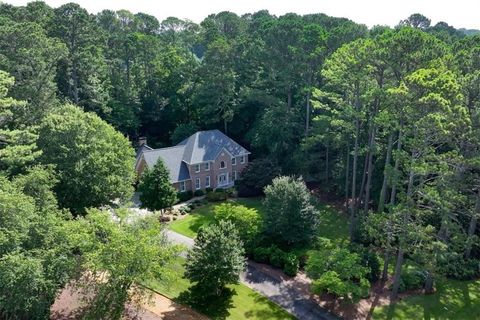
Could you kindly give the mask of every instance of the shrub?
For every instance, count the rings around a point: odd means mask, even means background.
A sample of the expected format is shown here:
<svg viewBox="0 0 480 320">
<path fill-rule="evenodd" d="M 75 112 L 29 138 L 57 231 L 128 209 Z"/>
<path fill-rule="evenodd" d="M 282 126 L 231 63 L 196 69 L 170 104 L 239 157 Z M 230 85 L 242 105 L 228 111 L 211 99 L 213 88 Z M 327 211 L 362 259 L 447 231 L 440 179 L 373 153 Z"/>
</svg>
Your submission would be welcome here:
<svg viewBox="0 0 480 320">
<path fill-rule="evenodd" d="M 207 193 L 206 198 L 208 201 L 213 202 L 218 202 L 227 200 L 226 193 L 222 191 L 216 191 L 214 192 Z"/>
<path fill-rule="evenodd" d="M 201 196 L 205 195 L 205 192 L 203 190 L 199 189 L 200 190 L 196 190 L 194 193 L 194 196 L 198 197 Z"/>
<path fill-rule="evenodd" d="M 270 263 L 274 266 L 278 268 L 283 268 L 285 252 L 275 246 L 272 246 L 270 253 Z"/>
<path fill-rule="evenodd" d="M 175 216 L 174 215 L 173 220 L 177 220 L 177 217 Z"/>
<path fill-rule="evenodd" d="M 452 256 L 443 266 L 443 271 L 447 277 L 448 277 L 460 280 L 471 280 L 480 277 L 480 260 L 474 259 L 466 260 L 462 257 L 456 256 Z"/>
<path fill-rule="evenodd" d="M 369 270 L 361 264 L 361 258 L 358 253 L 352 252 L 345 248 L 333 248 L 329 245 L 322 250 L 316 251 L 312 253 L 307 263 L 306 269 L 308 276 L 314 280 L 312 287 L 313 292 L 319 294 L 326 292 L 331 293 L 339 297 L 355 300 L 368 295 L 369 287 L 369 282 L 366 278 Z"/>
<path fill-rule="evenodd" d="M 281 172 L 280 167 L 270 160 L 268 159 L 258 159 L 248 164 L 246 168 L 243 171 L 240 179 L 234 182 L 238 193 L 238 196 L 243 197 L 248 197 L 259 196 L 263 194 L 263 190 L 265 186 L 269 185 L 275 177 L 279 176 Z"/>
<path fill-rule="evenodd" d="M 208 193 L 213 192 L 213 188 L 208 187 L 208 188 L 205 189 L 205 192 Z"/>
<path fill-rule="evenodd" d="M 402 272 L 401 277 L 399 289 L 399 292 L 403 292 L 413 290 L 422 289 L 424 286 L 426 277 L 424 272 L 419 270 L 406 270 Z"/>
<path fill-rule="evenodd" d="M 178 198 L 180 202 L 183 202 L 189 200 L 193 197 L 193 192 L 191 191 L 186 191 L 182 192 L 179 192 L 177 195 Z"/>
<path fill-rule="evenodd" d="M 235 226 L 244 244 L 245 250 L 250 253 L 254 242 L 261 230 L 262 226 L 262 218 L 256 209 L 248 208 L 242 205 L 235 205 L 231 203 L 222 203 L 214 207 L 214 213 L 216 221 L 221 221 L 223 220 L 232 222 Z"/>
<path fill-rule="evenodd" d="M 269 263 L 270 259 L 270 248 L 262 247 L 255 247 L 257 248 L 253 249 L 253 257 L 254 261 L 256 261 L 260 263 Z"/>
<path fill-rule="evenodd" d="M 288 253 L 284 255 L 283 262 L 284 263 L 283 270 L 286 275 L 294 277 L 298 272 L 299 268 L 299 260 L 295 254 L 291 253 Z"/>
<path fill-rule="evenodd" d="M 376 282 L 380 278 L 381 268 L 381 264 L 377 254 L 374 252 L 370 251 L 366 248 L 361 246 L 357 246 L 353 251 L 358 253 L 361 258 L 360 264 L 368 269 L 366 277 L 371 283 Z"/>
<path fill-rule="evenodd" d="M 310 193 L 302 179 L 297 179 L 290 177 L 283 176 L 274 179 L 271 185 L 267 186 L 265 189 L 266 196 L 264 202 L 265 211 L 264 222 L 264 228 L 265 232 L 275 243 L 289 246 L 293 244 L 307 243 L 315 238 L 318 228 L 320 213 L 314 206 Z"/>
</svg>

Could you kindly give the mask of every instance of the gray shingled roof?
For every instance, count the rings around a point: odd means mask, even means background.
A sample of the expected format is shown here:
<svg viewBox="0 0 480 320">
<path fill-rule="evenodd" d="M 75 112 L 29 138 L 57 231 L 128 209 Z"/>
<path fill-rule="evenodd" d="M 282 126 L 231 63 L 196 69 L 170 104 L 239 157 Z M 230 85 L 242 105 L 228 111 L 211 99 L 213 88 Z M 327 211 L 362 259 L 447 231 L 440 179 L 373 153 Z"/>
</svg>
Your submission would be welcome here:
<svg viewBox="0 0 480 320">
<path fill-rule="evenodd" d="M 145 150 L 143 152 L 143 156 L 146 162 L 148 167 L 151 168 L 156 164 L 160 157 L 170 172 L 170 179 L 173 183 L 190 179 L 189 171 L 186 164 L 182 160 L 184 152 L 184 146 L 174 146 L 176 147 L 162 148 L 161 149 Z"/>
<path fill-rule="evenodd" d="M 225 149 L 234 156 L 249 154 L 249 151 L 244 148 L 227 136 L 218 130 L 211 130 L 207 131 L 200 131 L 192 135 L 188 138 L 178 144 L 177 146 L 185 146 L 185 150 L 182 160 L 188 163 L 192 164 L 215 160 L 220 152 Z"/>
<path fill-rule="evenodd" d="M 188 168 L 186 163 L 193 164 L 215 160 L 220 152 L 225 149 L 234 156 L 249 154 L 250 152 L 218 130 L 211 130 L 207 131 L 200 131 L 192 135 L 177 145 L 173 147 L 154 149 L 144 145 L 138 152 L 137 164 L 142 154 L 149 168 L 151 168 L 156 164 L 160 157 L 170 172 L 170 178 L 173 183 L 190 179 Z"/>
</svg>

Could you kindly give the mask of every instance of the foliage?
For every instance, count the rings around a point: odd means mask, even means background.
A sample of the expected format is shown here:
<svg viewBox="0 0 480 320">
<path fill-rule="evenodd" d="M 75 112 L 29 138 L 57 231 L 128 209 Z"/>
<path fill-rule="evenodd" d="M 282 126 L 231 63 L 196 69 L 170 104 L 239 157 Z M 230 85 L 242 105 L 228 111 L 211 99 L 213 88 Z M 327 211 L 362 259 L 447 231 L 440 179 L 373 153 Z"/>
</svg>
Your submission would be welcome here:
<svg viewBox="0 0 480 320">
<path fill-rule="evenodd" d="M 58 210 L 56 200 L 51 189 L 55 181 L 51 171 L 40 167 L 36 167 L 10 181 L 0 176 L 0 301 L 1 299 L 0 311 L 4 316 L 15 319 L 42 319 L 48 317 L 50 311 L 50 307 L 58 292 L 74 275 L 77 259 L 73 253 L 76 243 L 70 240 L 71 224 L 67 215 Z"/>
<path fill-rule="evenodd" d="M 175 145 L 179 143 L 190 136 L 195 133 L 199 130 L 198 126 L 194 123 L 188 123 L 186 124 L 181 124 L 176 127 L 172 134 L 170 138 L 172 144 Z"/>
<path fill-rule="evenodd" d="M 197 197 L 205 195 L 205 192 L 203 190 L 199 189 L 198 191 L 197 189 L 194 193 L 194 196 Z"/>
<path fill-rule="evenodd" d="M 88 113 L 72 105 L 66 105 L 51 113 L 42 122 L 38 130 L 38 146 L 43 153 L 40 159 L 43 164 L 53 164 L 58 175 L 59 181 L 55 188 L 59 204 L 80 213 L 86 208 L 110 204 L 116 199 L 129 200 L 132 194 L 132 185 L 134 177 L 133 166 L 134 158 L 132 149 L 127 139 L 93 113 Z"/>
<path fill-rule="evenodd" d="M 224 201 L 226 200 L 228 196 L 224 189 L 217 189 L 213 192 L 208 192 L 206 195 L 206 199 L 211 202 L 217 202 Z"/>
<path fill-rule="evenodd" d="M 191 281 L 196 283 L 195 290 L 201 292 L 204 297 L 217 296 L 222 292 L 226 285 L 239 283 L 239 273 L 244 270 L 245 266 L 244 252 L 243 245 L 240 239 L 237 231 L 232 223 L 228 221 L 221 221 L 217 224 L 201 228 L 195 240 L 195 245 L 192 250 L 188 253 L 185 276 Z"/>
<path fill-rule="evenodd" d="M 267 159 L 256 159 L 248 164 L 246 168 L 242 172 L 240 179 L 236 180 L 235 183 L 236 188 L 240 197 L 249 197 L 262 195 L 265 187 L 270 184 L 275 177 L 279 176 L 281 171 L 279 167 L 271 160 Z"/>
<path fill-rule="evenodd" d="M 138 187 L 138 191 L 141 192 L 140 199 L 142 206 L 153 211 L 167 208 L 173 206 L 177 201 L 177 194 L 176 190 L 172 185 L 170 181 L 169 172 L 161 158 L 159 158 L 151 171 L 147 167 L 143 173 L 142 173 Z"/>
<path fill-rule="evenodd" d="M 247 253 L 251 251 L 254 242 L 262 229 L 262 217 L 256 209 L 246 207 L 242 205 L 237 205 L 230 203 L 221 203 L 213 208 L 216 221 L 230 221 L 235 227 L 245 247 Z"/>
<path fill-rule="evenodd" d="M 293 253 L 284 251 L 274 245 L 268 247 L 264 247 L 258 246 L 253 249 L 253 260 L 262 263 L 270 264 L 274 266 L 283 270 L 286 275 L 290 276 L 294 276 L 298 273 L 299 269 L 299 260 L 297 256 Z"/>
<path fill-rule="evenodd" d="M 350 252 L 348 249 L 335 247 L 327 242 L 327 245 L 319 251 L 314 251 L 307 262 L 306 271 L 309 277 L 313 278 L 312 288 L 313 292 L 319 294 L 327 292 L 336 296 L 354 300 L 368 296 L 370 284 L 367 279 L 368 269 L 361 264 L 361 256 L 356 253 Z"/>
<path fill-rule="evenodd" d="M 180 202 L 184 202 L 193 198 L 193 192 L 189 190 L 189 191 L 178 192 L 177 195 L 177 197 Z"/>
<path fill-rule="evenodd" d="M 273 239 L 276 243 L 288 245 L 310 242 L 316 234 L 319 222 L 319 211 L 313 206 L 311 196 L 303 180 L 284 176 L 275 178 L 271 184 L 265 188 L 265 192 L 266 196 L 264 201 L 265 211 L 264 229 L 265 233 Z"/>
<path fill-rule="evenodd" d="M 136 285 L 153 278 L 161 280 L 169 277 L 168 267 L 175 257 L 179 250 L 169 244 L 156 217 L 131 221 L 127 211 L 120 210 L 116 212 L 118 221 L 114 220 L 110 212 L 93 209 L 88 211 L 86 217 L 80 220 L 74 237 L 78 240 L 79 248 L 82 252 L 82 267 L 85 272 L 79 284 L 84 293 L 87 306 L 85 317 L 90 319 L 107 318 L 118 318 L 123 314 L 125 303 L 148 298 L 148 292 L 144 287 Z"/>
</svg>

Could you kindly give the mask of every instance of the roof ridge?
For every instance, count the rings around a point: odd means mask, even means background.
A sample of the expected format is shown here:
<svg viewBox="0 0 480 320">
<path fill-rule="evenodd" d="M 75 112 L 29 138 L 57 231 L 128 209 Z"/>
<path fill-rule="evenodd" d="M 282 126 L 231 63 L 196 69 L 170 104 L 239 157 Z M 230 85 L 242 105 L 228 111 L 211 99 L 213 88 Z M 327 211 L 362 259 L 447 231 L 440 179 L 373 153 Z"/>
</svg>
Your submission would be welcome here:
<svg viewBox="0 0 480 320">
<path fill-rule="evenodd" d="M 184 148 L 184 145 L 177 145 L 173 146 L 167 147 L 152 149 L 150 150 L 144 150 L 144 152 L 149 152 L 163 150 L 167 149 L 180 148 Z"/>
</svg>

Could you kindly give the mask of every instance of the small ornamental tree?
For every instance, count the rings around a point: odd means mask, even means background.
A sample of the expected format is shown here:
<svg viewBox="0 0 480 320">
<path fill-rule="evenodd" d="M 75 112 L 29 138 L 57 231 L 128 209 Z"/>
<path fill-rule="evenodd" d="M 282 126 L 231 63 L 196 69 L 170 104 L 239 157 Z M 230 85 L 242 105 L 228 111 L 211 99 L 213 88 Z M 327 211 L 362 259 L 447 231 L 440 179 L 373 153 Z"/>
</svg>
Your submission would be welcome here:
<svg viewBox="0 0 480 320">
<path fill-rule="evenodd" d="M 367 279 L 368 269 L 361 264 L 362 257 L 359 254 L 352 252 L 345 248 L 337 248 L 328 242 L 328 245 L 324 246 L 321 250 L 312 252 L 306 267 L 307 275 L 313 280 L 312 285 L 312 291 L 317 294 L 328 293 L 332 294 L 338 297 L 355 300 L 367 296 L 370 287 L 370 283 Z"/>
<path fill-rule="evenodd" d="M 255 239 L 261 231 L 262 225 L 262 217 L 256 209 L 246 207 L 242 205 L 236 205 L 229 203 L 223 203 L 214 207 L 215 220 L 220 221 L 229 221 L 233 223 L 238 231 L 238 233 L 247 251 L 251 250 Z"/>
<path fill-rule="evenodd" d="M 239 180 L 236 180 L 236 186 L 239 196 L 246 197 L 250 197 L 263 195 L 263 191 L 265 187 L 271 183 L 273 179 L 281 174 L 281 170 L 279 166 L 272 161 L 268 159 L 257 159 L 247 165 L 241 176 Z"/>
<path fill-rule="evenodd" d="M 141 193 L 140 198 L 143 207 L 152 210 L 161 210 L 170 207 L 176 203 L 177 199 L 177 193 L 175 189 L 172 185 L 169 178 L 169 172 L 160 157 L 152 170 L 146 169 L 141 176 L 138 189 Z"/>
<path fill-rule="evenodd" d="M 291 177 L 283 176 L 274 179 L 271 185 L 265 187 L 265 193 L 266 197 L 264 201 L 265 211 L 264 224 L 265 232 L 274 241 L 282 245 L 289 245 L 309 242 L 316 234 L 319 222 L 319 212 L 312 203 L 311 195 L 304 182 L 301 178 L 297 179 Z"/>
<path fill-rule="evenodd" d="M 237 284 L 239 281 L 239 273 L 245 269 L 244 251 L 242 242 L 234 225 L 228 221 L 220 221 L 220 223 L 201 228 L 195 240 L 195 244 L 192 250 L 188 253 L 185 276 L 192 282 L 196 282 L 195 289 L 203 296 L 220 296 L 226 285 L 231 284 Z"/>
</svg>

